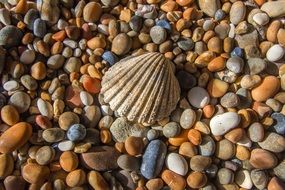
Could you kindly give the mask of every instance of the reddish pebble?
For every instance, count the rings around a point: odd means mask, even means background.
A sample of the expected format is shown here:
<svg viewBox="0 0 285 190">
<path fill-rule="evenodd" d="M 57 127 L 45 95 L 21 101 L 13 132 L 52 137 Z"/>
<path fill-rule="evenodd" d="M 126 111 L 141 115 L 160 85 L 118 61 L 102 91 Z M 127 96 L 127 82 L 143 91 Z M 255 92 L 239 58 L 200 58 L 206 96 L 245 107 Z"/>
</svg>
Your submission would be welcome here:
<svg viewBox="0 0 285 190">
<path fill-rule="evenodd" d="M 84 76 L 83 81 L 83 86 L 87 92 L 94 94 L 96 94 L 100 92 L 101 86 L 101 81 L 95 78 L 93 78 L 89 76 Z"/>
<path fill-rule="evenodd" d="M 47 129 L 52 127 L 52 123 L 51 122 L 48 118 L 48 117 L 40 115 L 37 115 L 35 119 L 37 125 L 43 129 Z"/>
<path fill-rule="evenodd" d="M 79 107 L 83 107 L 83 105 L 80 98 L 80 89 L 75 88 L 71 86 L 68 86 L 66 89 L 65 97 L 67 105 L 71 107 L 72 108 Z"/>
</svg>

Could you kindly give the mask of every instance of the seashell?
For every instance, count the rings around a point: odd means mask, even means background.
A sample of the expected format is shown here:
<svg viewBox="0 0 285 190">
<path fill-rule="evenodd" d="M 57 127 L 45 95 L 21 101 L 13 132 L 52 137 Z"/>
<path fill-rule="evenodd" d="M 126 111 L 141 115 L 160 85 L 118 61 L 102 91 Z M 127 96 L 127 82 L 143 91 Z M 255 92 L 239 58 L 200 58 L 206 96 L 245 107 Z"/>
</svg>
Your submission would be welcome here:
<svg viewBox="0 0 285 190">
<path fill-rule="evenodd" d="M 124 116 L 130 121 L 147 124 L 152 124 L 170 115 L 170 114 L 175 108 L 180 98 L 180 89 L 178 81 L 175 77 L 173 63 L 169 60 L 159 53 L 147 53 L 139 56 L 131 56 L 121 60 L 109 69 L 105 74 L 102 80 L 102 85 L 101 94 L 104 102 L 109 104 L 111 109 L 116 112 L 120 116 Z"/>
</svg>

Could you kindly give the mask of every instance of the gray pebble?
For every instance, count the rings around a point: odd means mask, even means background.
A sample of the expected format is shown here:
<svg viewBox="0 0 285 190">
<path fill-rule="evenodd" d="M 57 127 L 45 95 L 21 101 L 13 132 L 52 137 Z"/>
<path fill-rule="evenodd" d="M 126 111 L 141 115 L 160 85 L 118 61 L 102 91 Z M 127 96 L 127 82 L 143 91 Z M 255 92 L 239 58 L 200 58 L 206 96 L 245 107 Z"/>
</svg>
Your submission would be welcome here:
<svg viewBox="0 0 285 190">
<path fill-rule="evenodd" d="M 68 59 L 65 63 L 63 67 L 63 68 L 66 73 L 79 72 L 80 70 L 80 66 L 81 68 L 82 63 L 80 59 L 76 57 L 72 57 Z"/>
<path fill-rule="evenodd" d="M 63 58 L 65 57 L 59 54 L 55 54 L 57 55 L 52 55 L 47 61 L 47 66 L 51 69 L 58 69 L 62 67 L 64 63 L 65 58 Z"/>
<path fill-rule="evenodd" d="M 50 128 L 45 130 L 44 130 L 42 134 L 43 139 L 47 142 L 52 143 L 58 142 L 63 140 L 65 136 L 65 134 L 64 130 L 63 130 L 59 128 Z"/>
<path fill-rule="evenodd" d="M 24 23 L 27 24 L 27 28 L 31 30 L 35 29 L 34 28 L 34 24 L 35 20 L 39 18 L 39 12 L 35 9 L 29 9 L 27 13 L 25 14 L 24 19 Z"/>
<path fill-rule="evenodd" d="M 281 113 L 273 113 L 271 116 L 274 120 L 275 121 L 272 127 L 273 127 L 275 132 L 281 135 L 284 135 L 285 133 L 285 116 Z"/>
<path fill-rule="evenodd" d="M 266 134 L 264 140 L 260 142 L 258 142 L 258 145 L 262 148 L 266 150 L 268 150 L 275 153 L 279 153 L 284 151 L 285 149 L 285 138 L 277 133 L 271 132 Z"/>
<path fill-rule="evenodd" d="M 194 48 L 194 43 L 192 39 L 190 38 L 184 38 L 180 39 L 177 43 L 178 47 L 180 47 L 182 50 L 187 51 L 188 51 Z"/>
<path fill-rule="evenodd" d="M 249 137 L 251 141 L 255 142 L 259 142 L 263 140 L 264 138 L 264 127 L 262 126 L 263 125 L 257 122 L 256 122 L 252 124 L 251 124 L 248 129 L 248 137 Z"/>
<path fill-rule="evenodd" d="M 23 75 L 20 79 L 21 82 L 23 86 L 29 90 L 33 91 L 37 89 L 38 88 L 38 84 L 37 82 L 32 76 L 28 75 Z"/>
<path fill-rule="evenodd" d="M 225 168 L 221 168 L 221 170 L 220 168 L 217 174 L 217 179 L 219 183 L 224 185 L 232 183 L 234 179 L 234 175 L 233 171 L 232 171 L 229 169 Z"/>
<path fill-rule="evenodd" d="M 150 141 L 158 138 L 160 134 L 158 133 L 160 132 L 154 129 L 150 129 L 147 133 L 147 139 Z"/>
<path fill-rule="evenodd" d="M 175 122 L 170 122 L 166 124 L 163 128 L 163 135 L 168 138 L 174 137 L 178 135 L 179 133 L 180 135 L 181 128 L 179 124 Z"/>
<path fill-rule="evenodd" d="M 68 130 L 67 133 L 67 138 L 72 141 L 79 141 L 84 139 L 86 135 L 86 130 L 85 126 L 84 126 L 81 124 L 76 124 L 72 125 Z"/>
<path fill-rule="evenodd" d="M 118 157 L 117 162 L 118 166 L 124 170 L 131 171 L 139 171 L 140 167 L 140 162 L 138 158 L 136 157 L 125 154 L 122 155 Z"/>
<path fill-rule="evenodd" d="M 273 173 L 279 178 L 283 181 L 285 181 L 285 161 L 284 159 L 278 164 L 280 165 L 278 165 L 273 169 Z"/>
<path fill-rule="evenodd" d="M 15 46 L 18 46 L 21 42 L 21 38 L 22 40 L 23 35 L 22 31 L 16 27 L 11 25 L 8 25 L 4 27 L 0 30 L 0 45 L 2 45 L 8 48 Z"/>
<path fill-rule="evenodd" d="M 227 60 L 226 67 L 231 71 L 237 74 L 242 72 L 243 70 L 244 63 L 243 59 L 239 58 L 241 57 L 233 56 L 235 57 L 232 57 Z"/>
<path fill-rule="evenodd" d="M 143 25 L 143 21 L 142 17 L 135 15 L 134 15 L 129 22 L 130 27 L 133 31 L 138 32 L 140 31 Z"/>
<path fill-rule="evenodd" d="M 255 170 L 252 170 L 250 174 L 251 176 L 252 181 L 255 187 L 259 189 L 261 189 L 261 190 L 266 188 L 268 183 L 268 177 L 266 173 L 265 172 L 265 171 L 257 169 L 253 169 Z"/>
<path fill-rule="evenodd" d="M 266 64 L 265 60 L 264 60 L 260 58 L 250 58 L 247 60 L 247 64 L 249 71 L 249 73 L 252 75 L 258 74 L 265 70 L 266 66 Z"/>
<path fill-rule="evenodd" d="M 221 99 L 220 102 L 223 107 L 228 108 L 232 108 L 237 106 L 238 104 L 239 106 L 239 96 L 236 94 L 232 92 L 230 92 L 226 93 Z"/>
<path fill-rule="evenodd" d="M 202 143 L 198 146 L 199 152 L 202 156 L 212 156 L 215 152 L 215 142 L 211 137 L 207 135 L 202 138 Z"/>
<path fill-rule="evenodd" d="M 0 22 L 4 24 L 5 25 L 9 25 L 11 24 L 11 20 L 10 13 L 6 8 L 1 8 L 0 11 Z"/>
<path fill-rule="evenodd" d="M 155 44 L 160 44 L 164 42 L 167 38 L 167 33 L 165 29 L 160 26 L 155 26 L 151 28 L 150 32 L 150 36 L 152 40 Z"/>
<path fill-rule="evenodd" d="M 46 23 L 45 21 L 40 19 L 39 17 L 38 19 L 37 19 L 34 21 L 33 30 L 34 35 L 38 37 L 43 38 L 47 32 Z"/>
</svg>

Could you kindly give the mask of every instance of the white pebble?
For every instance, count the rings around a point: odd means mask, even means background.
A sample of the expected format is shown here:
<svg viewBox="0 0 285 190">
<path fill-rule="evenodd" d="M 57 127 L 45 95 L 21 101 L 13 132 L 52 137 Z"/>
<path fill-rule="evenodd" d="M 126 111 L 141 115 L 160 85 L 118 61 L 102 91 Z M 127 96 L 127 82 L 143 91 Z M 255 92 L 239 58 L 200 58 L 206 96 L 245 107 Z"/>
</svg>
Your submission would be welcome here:
<svg viewBox="0 0 285 190">
<path fill-rule="evenodd" d="M 91 94 L 85 91 L 81 91 L 80 94 L 80 98 L 83 104 L 87 106 L 92 105 L 94 100 Z"/>
<path fill-rule="evenodd" d="M 113 110 L 111 110 L 110 106 L 106 105 L 102 105 L 101 107 L 101 111 L 103 116 L 109 115 L 113 115 Z"/>
<path fill-rule="evenodd" d="M 262 26 L 267 24 L 269 21 L 269 16 L 265 13 L 258 13 L 254 15 L 253 18 L 253 19 L 257 24 Z"/>
<path fill-rule="evenodd" d="M 210 97 L 208 93 L 204 88 L 198 87 L 194 87 L 189 91 L 187 96 L 189 101 L 191 105 L 197 108 L 202 108 L 206 106 L 210 101 Z"/>
<path fill-rule="evenodd" d="M 266 58 L 270 61 L 274 62 L 280 60 L 284 55 L 284 49 L 281 45 L 277 44 L 274 45 L 268 50 L 266 54 Z"/>
<path fill-rule="evenodd" d="M 223 135 L 230 130 L 238 126 L 240 122 L 240 117 L 237 113 L 233 112 L 227 112 L 222 114 L 214 116 L 210 121 L 210 126 L 212 134 L 216 136 Z"/>
<path fill-rule="evenodd" d="M 248 135 L 244 135 L 241 140 L 237 142 L 237 144 L 245 147 L 251 148 L 252 144 L 252 141 L 246 136 Z"/>
<path fill-rule="evenodd" d="M 50 119 L 52 119 L 53 115 L 53 109 L 52 105 L 48 102 L 43 100 L 44 99 L 39 98 L 37 101 L 37 106 L 41 114 L 41 115 L 46 116 Z"/>
<path fill-rule="evenodd" d="M 185 176 L 187 174 L 188 170 L 188 166 L 187 162 L 184 157 L 176 153 L 170 153 L 166 158 L 166 167 L 170 170 L 180 175 Z"/>
<path fill-rule="evenodd" d="M 18 89 L 19 87 L 19 83 L 16 81 L 12 80 L 10 81 L 6 81 L 8 82 L 4 83 L 3 88 L 7 91 L 14 91 Z"/>
<path fill-rule="evenodd" d="M 241 187 L 247 189 L 251 189 L 253 187 L 253 183 L 251 179 L 250 174 L 248 170 L 241 170 L 237 172 L 235 176 L 235 182 Z"/>
<path fill-rule="evenodd" d="M 73 149 L 75 146 L 74 142 L 67 140 L 60 142 L 58 145 L 59 150 L 62 151 L 68 151 L 73 150 Z"/>
</svg>

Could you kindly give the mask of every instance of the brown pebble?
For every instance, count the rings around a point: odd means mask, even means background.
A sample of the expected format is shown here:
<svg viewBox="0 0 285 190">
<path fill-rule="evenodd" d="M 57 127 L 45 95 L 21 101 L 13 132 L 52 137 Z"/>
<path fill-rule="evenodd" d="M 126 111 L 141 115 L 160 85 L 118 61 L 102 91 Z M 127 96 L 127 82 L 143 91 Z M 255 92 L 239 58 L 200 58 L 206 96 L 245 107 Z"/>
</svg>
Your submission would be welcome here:
<svg viewBox="0 0 285 190">
<path fill-rule="evenodd" d="M 108 184 L 100 173 L 96 171 L 90 171 L 87 175 L 87 180 L 91 187 L 97 190 L 108 190 L 110 189 Z"/>
<path fill-rule="evenodd" d="M 188 175 L 187 180 L 187 184 L 192 188 L 200 188 L 204 186 L 207 182 L 207 176 L 203 173 L 199 172 L 195 171 L 197 172 L 192 172 Z"/>
<path fill-rule="evenodd" d="M 161 175 L 161 177 L 166 184 L 172 189 L 179 190 L 184 190 L 186 186 L 186 182 L 184 178 L 181 176 L 170 170 L 164 170 Z"/>
<path fill-rule="evenodd" d="M 14 161 L 12 155 L 8 154 L 0 154 L 0 179 L 4 179 L 5 178 L 13 172 L 14 168 Z"/>
<path fill-rule="evenodd" d="M 7 106 L 2 107 L 1 112 L 1 117 L 2 121 L 6 123 L 6 124 L 11 126 L 12 125 L 16 124 L 19 120 L 20 118 L 19 114 L 17 110 L 14 106 L 10 105 L 5 105 Z"/>
<path fill-rule="evenodd" d="M 142 153 L 144 146 L 143 139 L 141 137 L 137 137 L 131 136 L 127 138 L 125 142 L 125 148 L 128 154 L 129 154 L 133 156 L 140 155 Z"/>
<path fill-rule="evenodd" d="M 257 149 L 252 150 L 251 154 L 250 159 L 249 161 L 252 166 L 257 169 L 270 169 L 276 166 L 278 162 L 278 161 L 275 155 L 272 153 L 266 150 L 259 148 L 255 148 Z"/>
<path fill-rule="evenodd" d="M 40 184 L 42 183 L 49 178 L 50 171 L 48 167 L 46 166 L 42 166 L 38 164 L 34 163 L 27 163 L 22 169 L 22 175 L 25 180 L 30 183 L 35 184 Z"/>
<path fill-rule="evenodd" d="M 95 2 L 90 2 L 87 4 L 86 5 L 83 10 L 83 15 L 84 21 L 93 23 L 94 22 L 95 22 L 99 20 L 103 10 L 102 9 L 101 5 L 99 3 Z"/>
<path fill-rule="evenodd" d="M 85 170 L 79 169 L 72 171 L 66 176 L 66 184 L 70 187 L 75 187 L 83 185 L 85 182 L 86 184 L 86 175 L 84 171 Z"/>
<path fill-rule="evenodd" d="M 146 186 L 148 190 L 158 190 L 162 188 L 163 186 L 163 180 L 160 178 L 153 178 L 155 179 L 151 179 L 147 181 Z"/>
<path fill-rule="evenodd" d="M 208 92 L 212 97 L 217 98 L 222 97 L 227 91 L 229 87 L 229 84 L 221 80 L 217 79 L 212 79 L 208 84 L 207 88 Z"/>
</svg>

